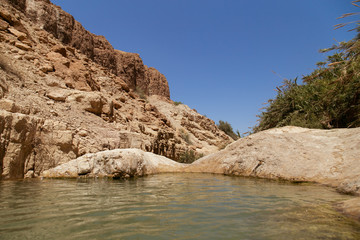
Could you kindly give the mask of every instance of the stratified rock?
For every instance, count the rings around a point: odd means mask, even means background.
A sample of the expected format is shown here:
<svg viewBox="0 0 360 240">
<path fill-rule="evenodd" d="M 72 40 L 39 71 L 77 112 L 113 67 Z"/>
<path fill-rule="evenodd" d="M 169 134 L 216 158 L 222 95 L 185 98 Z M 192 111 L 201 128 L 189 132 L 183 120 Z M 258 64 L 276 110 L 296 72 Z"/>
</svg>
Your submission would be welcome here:
<svg viewBox="0 0 360 240">
<path fill-rule="evenodd" d="M 64 11 L 59 7 L 52 4 L 48 1 L 43 0 L 41 1 L 24 1 L 20 3 L 17 1 L 9 1 L 9 3 L 16 7 L 44 29 L 50 33 L 64 44 L 74 47 L 98 64 L 106 68 L 111 72 L 122 78 L 132 90 L 140 89 L 147 95 L 151 94 L 160 95 L 168 98 L 170 97 L 168 84 L 166 78 L 162 76 L 154 76 L 154 68 L 147 77 L 145 73 L 146 69 L 139 55 L 135 53 L 127 53 L 120 51 L 114 49 L 104 36 L 98 36 L 89 32 L 69 14 Z M 7 14 L 5 10 L 3 14 L 6 18 L 11 18 L 11 14 Z M 12 32 L 18 37 L 22 33 L 12 28 L 16 31 Z M 27 50 L 31 48 L 26 48 L 21 45 L 20 49 Z M 23 34 L 21 38 L 25 36 Z"/>
<path fill-rule="evenodd" d="M 143 94 L 149 94 L 148 87 L 149 87 L 149 83 L 145 76 L 145 67 L 139 55 L 140 54 L 124 52 L 119 50 L 115 50 L 117 66 L 117 75 L 121 77 L 131 89 L 135 91 L 135 90 L 140 89 L 145 93 Z"/>
<path fill-rule="evenodd" d="M 95 177 L 103 177 L 124 178 L 138 176 L 142 176 L 150 174 L 169 172 L 179 172 L 184 166 L 184 165 L 158 155 L 152 153 L 144 152 L 138 149 L 117 149 L 115 150 L 111 150 L 85 155 L 69 162 L 43 172 L 41 177 L 50 178 L 75 178 L 80 176 Z"/>
<path fill-rule="evenodd" d="M 26 34 L 19 31 L 12 27 L 11 26 L 8 30 L 9 32 L 15 36 L 21 41 L 27 38 Z"/>
<path fill-rule="evenodd" d="M 26 44 L 20 43 L 21 42 L 17 42 L 16 41 L 15 46 L 22 50 L 27 51 L 31 50 L 31 47 Z M 44 71 L 41 69 L 46 69 L 46 72 L 48 72 L 48 65 L 44 66 L 39 70 Z"/>
<path fill-rule="evenodd" d="M 8 29 L 10 25 L 5 21 L 1 19 L 0 20 L 0 30 L 3 31 Z"/>
</svg>

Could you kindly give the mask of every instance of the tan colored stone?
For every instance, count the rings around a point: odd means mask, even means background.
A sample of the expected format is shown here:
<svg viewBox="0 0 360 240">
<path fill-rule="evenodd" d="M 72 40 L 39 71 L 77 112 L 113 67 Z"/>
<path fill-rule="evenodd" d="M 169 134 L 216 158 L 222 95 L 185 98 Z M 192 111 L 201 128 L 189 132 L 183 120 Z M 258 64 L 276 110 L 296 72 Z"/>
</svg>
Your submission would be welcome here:
<svg viewBox="0 0 360 240">
<path fill-rule="evenodd" d="M 16 29 L 12 27 L 11 27 L 7 30 L 15 36 L 21 41 L 27 38 L 27 35 L 25 33 L 21 32 Z"/>
<path fill-rule="evenodd" d="M 32 48 L 29 46 L 25 44 L 19 42 L 15 42 L 15 46 L 20 49 L 26 51 L 30 51 Z"/>
<path fill-rule="evenodd" d="M 54 69 L 53 65 L 49 64 L 45 64 L 41 66 L 40 66 L 39 70 L 44 73 L 53 72 L 54 70 Z"/>
<path fill-rule="evenodd" d="M 9 23 L 1 19 L 0 20 L 0 31 L 3 31 L 8 29 L 10 25 L 9 24 Z"/>
<path fill-rule="evenodd" d="M 272 129 L 251 135 L 227 146 L 224 150 L 205 157 L 195 162 L 191 167 L 191 171 L 208 172 L 212 172 L 233 175 L 249 176 L 274 179 L 283 179 L 293 181 L 312 181 L 336 187 L 341 192 L 356 194 L 360 194 L 360 166 L 358 163 L 359 159 L 360 133 L 360 128 L 351 129 L 318 130 L 295 127 L 282 127 L 284 128 Z"/>
<path fill-rule="evenodd" d="M 98 115 L 102 113 L 103 106 L 105 102 L 105 101 L 101 94 L 96 92 L 77 92 L 70 95 L 66 98 L 66 102 L 73 103 L 80 103 L 83 109 L 87 111 Z"/>
<path fill-rule="evenodd" d="M 51 89 L 46 95 L 47 97 L 56 101 L 63 101 L 63 103 L 66 99 L 71 93 L 71 92 L 65 89 Z"/>
<path fill-rule="evenodd" d="M 7 10 L 1 7 L 0 10 L 0 17 L 4 19 L 6 21 L 11 23 L 12 21 L 13 23 L 13 17 L 11 13 Z"/>
<path fill-rule="evenodd" d="M 14 101 L 7 99 L 3 99 L 5 98 L 1 99 L 0 100 L 0 109 L 2 109 L 9 112 L 13 112 L 14 113 L 19 111 L 20 110 L 18 106 L 16 105 Z"/>
</svg>

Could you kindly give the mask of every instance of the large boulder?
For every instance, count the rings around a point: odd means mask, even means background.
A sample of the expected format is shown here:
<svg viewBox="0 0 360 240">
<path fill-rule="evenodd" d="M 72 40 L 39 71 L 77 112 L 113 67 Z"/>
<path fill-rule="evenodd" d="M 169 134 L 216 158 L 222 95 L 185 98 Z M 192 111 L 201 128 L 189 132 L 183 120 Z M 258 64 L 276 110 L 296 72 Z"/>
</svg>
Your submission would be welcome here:
<svg viewBox="0 0 360 240">
<path fill-rule="evenodd" d="M 254 134 L 239 140 L 231 144 L 222 151 L 209 155 L 193 163 L 189 170 L 194 172 L 212 172 L 230 175 L 236 175 L 257 177 L 273 179 L 281 179 L 293 181 L 311 181 L 329 185 L 335 187 L 342 192 L 356 194 L 360 195 L 360 128 L 350 129 L 319 130 L 294 127 L 282 127 L 284 128 L 272 129 Z"/>
<path fill-rule="evenodd" d="M 165 157 L 157 155 L 137 149 L 116 149 L 114 150 L 110 150 L 94 153 L 87 154 L 69 162 L 43 172 L 41 177 L 50 178 L 72 178 L 81 176 L 94 177 L 94 176 L 103 177 L 124 178 L 166 172 L 180 172 L 184 165 L 171 160 Z"/>
</svg>

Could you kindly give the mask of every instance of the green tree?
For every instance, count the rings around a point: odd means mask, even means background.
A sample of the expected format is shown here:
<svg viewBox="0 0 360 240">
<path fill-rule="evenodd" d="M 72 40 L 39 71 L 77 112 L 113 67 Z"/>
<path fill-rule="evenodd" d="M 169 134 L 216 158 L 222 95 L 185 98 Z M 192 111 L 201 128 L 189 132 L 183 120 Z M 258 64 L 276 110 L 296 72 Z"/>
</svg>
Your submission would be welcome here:
<svg viewBox="0 0 360 240">
<path fill-rule="evenodd" d="M 235 134 L 231 125 L 231 124 L 225 121 L 219 120 L 219 123 L 217 125 L 218 128 L 224 132 L 233 139 L 236 140 L 240 137 L 236 134 Z"/>
</svg>

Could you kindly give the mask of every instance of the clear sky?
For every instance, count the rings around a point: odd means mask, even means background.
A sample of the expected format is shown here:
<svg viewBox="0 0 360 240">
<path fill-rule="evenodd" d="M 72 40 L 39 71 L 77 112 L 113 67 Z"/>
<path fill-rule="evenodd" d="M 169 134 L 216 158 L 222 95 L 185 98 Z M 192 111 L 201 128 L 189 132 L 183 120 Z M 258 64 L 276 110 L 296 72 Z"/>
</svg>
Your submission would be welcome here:
<svg viewBox="0 0 360 240">
<path fill-rule="evenodd" d="M 276 95 L 275 87 L 281 85 L 282 79 L 300 77 L 309 73 L 314 69 L 317 62 L 324 60 L 325 55 L 318 53 L 319 49 L 329 47 L 338 41 L 351 40 L 355 34 L 344 29 L 334 30 L 333 25 L 347 21 L 335 19 L 345 13 L 359 11 L 349 0 L 180 0 L 51 0 L 71 14 L 89 31 L 98 35 L 104 35 L 115 48 L 123 51 L 139 53 L 145 64 L 156 68 L 165 75 L 169 83 L 171 100 L 180 101 L 217 122 L 221 120 L 228 121 L 236 129 L 243 133 L 256 124 L 257 116 L 266 101 Z"/>
</svg>

